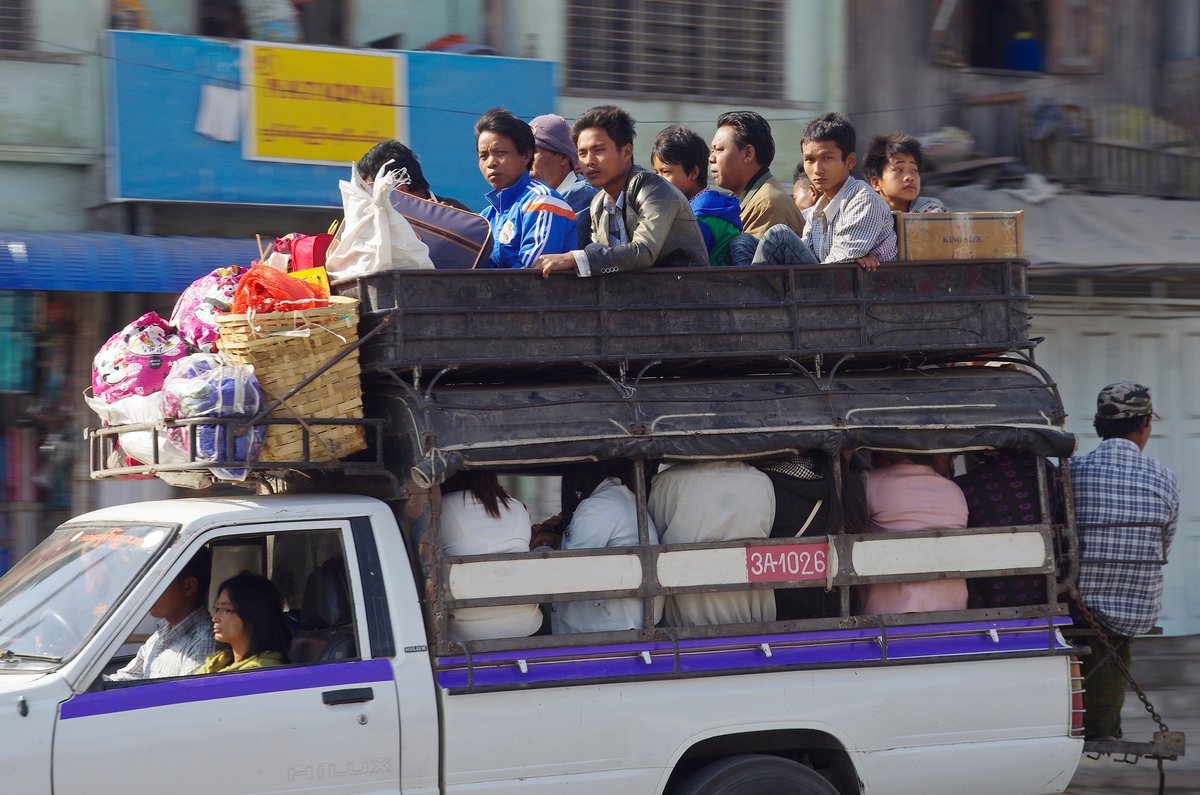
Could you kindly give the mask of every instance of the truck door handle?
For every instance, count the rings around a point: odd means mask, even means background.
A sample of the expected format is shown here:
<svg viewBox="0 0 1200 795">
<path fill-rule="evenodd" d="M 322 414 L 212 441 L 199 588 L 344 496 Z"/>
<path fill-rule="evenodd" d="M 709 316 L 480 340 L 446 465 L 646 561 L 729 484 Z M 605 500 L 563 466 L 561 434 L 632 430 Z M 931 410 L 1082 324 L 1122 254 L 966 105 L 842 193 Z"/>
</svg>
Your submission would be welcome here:
<svg viewBox="0 0 1200 795">
<path fill-rule="evenodd" d="M 323 703 L 327 705 L 335 705 L 370 701 L 374 698 L 372 688 L 350 688 L 323 692 L 322 697 Z"/>
</svg>

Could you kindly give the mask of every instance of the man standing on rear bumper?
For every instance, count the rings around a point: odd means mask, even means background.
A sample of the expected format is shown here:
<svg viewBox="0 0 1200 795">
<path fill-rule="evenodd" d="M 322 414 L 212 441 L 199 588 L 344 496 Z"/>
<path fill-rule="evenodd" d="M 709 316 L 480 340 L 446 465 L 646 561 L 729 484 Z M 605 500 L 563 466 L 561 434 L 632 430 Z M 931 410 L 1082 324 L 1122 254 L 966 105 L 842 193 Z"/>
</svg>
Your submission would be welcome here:
<svg viewBox="0 0 1200 795">
<path fill-rule="evenodd" d="M 1131 637 L 1149 632 L 1160 615 L 1163 589 L 1163 570 L 1177 526 L 1180 503 L 1178 480 L 1170 470 L 1142 453 L 1151 435 L 1153 412 L 1149 387 L 1128 381 L 1107 385 L 1098 395 L 1094 427 L 1103 441 L 1093 453 L 1070 459 L 1070 469 L 1080 547 L 1079 594 L 1100 623 L 1108 644 L 1097 638 L 1090 642 L 1091 652 L 1082 659 L 1085 694 L 1085 739 L 1114 740 L 1121 738 L 1120 716 L 1126 684 L 1115 657 L 1129 665 Z"/>
</svg>

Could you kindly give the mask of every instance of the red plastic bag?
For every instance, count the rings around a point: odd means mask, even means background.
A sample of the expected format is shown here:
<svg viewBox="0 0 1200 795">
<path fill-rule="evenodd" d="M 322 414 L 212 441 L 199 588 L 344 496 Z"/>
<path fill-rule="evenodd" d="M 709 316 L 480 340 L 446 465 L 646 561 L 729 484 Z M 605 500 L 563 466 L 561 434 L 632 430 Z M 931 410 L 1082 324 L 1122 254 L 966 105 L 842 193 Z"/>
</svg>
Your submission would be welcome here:
<svg viewBox="0 0 1200 795">
<path fill-rule="evenodd" d="M 298 310 L 329 306 L 329 293 L 308 282 L 294 278 L 269 266 L 256 263 L 241 279 L 234 294 L 232 310 L 233 314 L 243 314 L 249 311 L 264 313 Z"/>
</svg>

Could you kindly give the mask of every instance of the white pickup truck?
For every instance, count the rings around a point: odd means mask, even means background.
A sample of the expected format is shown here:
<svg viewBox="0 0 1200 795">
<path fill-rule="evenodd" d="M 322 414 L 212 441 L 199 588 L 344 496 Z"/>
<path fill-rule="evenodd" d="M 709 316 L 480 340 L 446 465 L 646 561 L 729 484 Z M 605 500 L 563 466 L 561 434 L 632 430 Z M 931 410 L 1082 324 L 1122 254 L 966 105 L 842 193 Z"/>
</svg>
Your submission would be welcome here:
<svg viewBox="0 0 1200 795">
<path fill-rule="evenodd" d="M 1083 747 L 1076 653 L 1061 632 L 1070 622 L 1054 586 L 1071 574 L 1075 553 L 1069 522 L 859 536 L 831 527 L 825 535 L 687 544 L 651 544 L 645 533 L 646 489 L 636 489 L 643 543 L 629 547 L 453 557 L 441 553 L 439 483 L 455 471 L 481 468 L 547 483 L 575 462 L 621 459 L 637 468 L 694 460 L 755 460 L 789 451 L 900 449 L 953 453 L 999 448 L 1058 459 L 1073 449 L 1055 387 L 1031 361 L 1013 353 L 995 367 L 874 363 L 858 371 L 791 357 L 776 371 L 733 372 L 728 358 L 697 372 L 689 360 L 662 377 L 594 364 L 595 378 L 549 376 L 535 363 L 508 381 L 409 373 L 364 347 L 368 415 L 386 421 L 367 456 L 379 455 L 369 478 L 345 463 L 319 483 L 328 492 L 190 498 L 110 507 L 72 519 L 0 579 L 0 780 L 6 793 L 514 793 L 678 795 L 1038 794 L 1064 791 Z M 266 669 L 115 683 L 103 677 L 127 659 L 151 605 L 203 546 L 212 554 L 214 583 L 243 569 L 261 573 L 280 587 L 294 635 L 288 664 Z M 447 634 L 447 614 L 462 607 L 607 598 L 643 599 L 643 626 L 626 631 L 458 641 Z M 1039 603 L 922 614 L 858 615 L 852 591 L 875 582 L 1018 576 L 1044 577 L 1049 595 Z M 780 589 L 823 589 L 841 597 L 836 614 L 723 626 L 673 627 L 657 622 L 648 602 L 681 594 Z M 256 468 L 253 483 L 293 492 L 304 463 Z M 521 274 L 442 274 L 490 285 L 516 284 Z M 732 277 L 666 270 L 677 292 L 690 279 Z M 1036 498 L 1048 518 L 1051 487 L 1042 476 Z M 862 279 L 852 264 L 829 272 Z"/>
</svg>

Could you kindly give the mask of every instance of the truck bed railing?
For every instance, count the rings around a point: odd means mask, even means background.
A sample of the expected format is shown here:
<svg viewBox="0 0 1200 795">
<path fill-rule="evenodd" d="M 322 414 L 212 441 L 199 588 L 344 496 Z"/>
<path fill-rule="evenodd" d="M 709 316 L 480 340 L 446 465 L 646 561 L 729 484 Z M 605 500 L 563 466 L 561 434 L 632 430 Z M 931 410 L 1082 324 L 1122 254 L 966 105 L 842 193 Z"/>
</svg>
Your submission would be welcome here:
<svg viewBox="0 0 1200 795">
<path fill-rule="evenodd" d="M 660 361 L 659 371 L 687 370 L 700 364 L 744 367 L 785 356 L 808 361 L 853 355 L 854 365 L 910 355 L 932 360 L 1031 347 L 1025 259 L 886 262 L 877 272 L 866 273 L 854 263 L 744 268 L 659 268 L 616 278 L 550 278 L 519 271 L 387 271 L 342 281 L 335 287 L 340 294 L 359 299 L 364 337 L 387 320 L 392 324 L 362 347 L 360 361 L 364 371 L 394 371 L 414 381 L 444 368 L 457 368 L 458 375 L 518 377 L 523 373 L 552 378 L 580 373 L 582 363 L 618 363 L 632 370 L 649 361 Z"/>
<path fill-rule="evenodd" d="M 682 594 L 816 588 L 840 591 L 841 614 L 743 625 L 745 633 L 768 633 L 801 628 L 813 630 L 881 627 L 965 621 L 1008 620 L 1066 616 L 1066 606 L 1056 601 L 1055 578 L 1059 563 L 1055 539 L 1062 531 L 1062 526 L 1041 524 L 954 530 L 772 539 L 513 554 L 437 558 L 427 586 L 430 602 L 446 612 L 461 608 L 625 598 L 650 599 Z M 850 589 L 875 583 L 1014 576 L 1044 576 L 1048 596 L 1045 602 L 1008 608 L 980 608 L 917 614 L 851 615 Z M 466 645 L 474 652 L 562 646 L 582 642 L 580 634 L 473 641 Z M 588 643 L 652 638 L 664 628 L 646 627 L 614 633 L 588 633 Z M 729 636 L 729 626 L 669 628 L 673 637 L 697 639 Z M 433 616 L 438 654 L 451 654 L 465 645 L 445 640 L 445 613 Z"/>
</svg>

